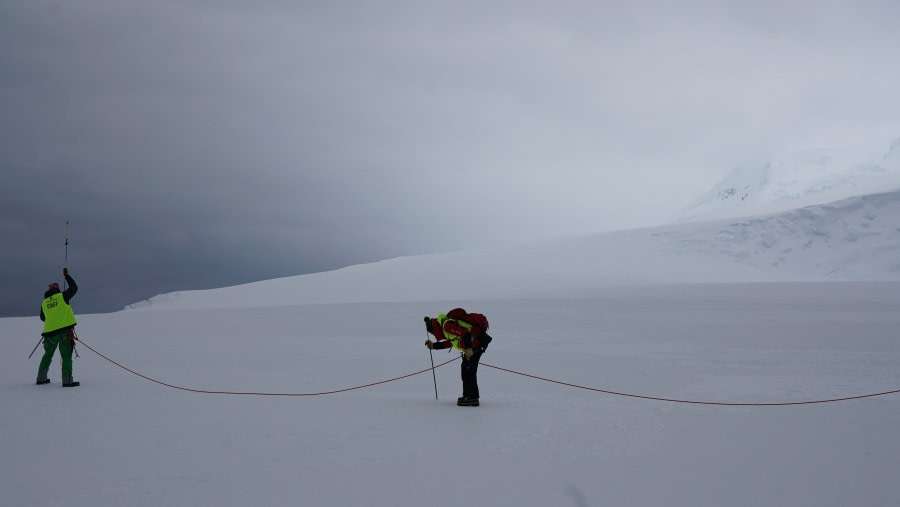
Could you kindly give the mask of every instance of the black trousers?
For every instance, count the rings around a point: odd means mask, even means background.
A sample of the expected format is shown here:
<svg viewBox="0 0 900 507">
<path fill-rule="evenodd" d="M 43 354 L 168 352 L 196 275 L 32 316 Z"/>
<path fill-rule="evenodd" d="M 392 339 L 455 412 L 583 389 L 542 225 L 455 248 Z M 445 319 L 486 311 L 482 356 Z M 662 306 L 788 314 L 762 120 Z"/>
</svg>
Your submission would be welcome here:
<svg viewBox="0 0 900 507">
<path fill-rule="evenodd" d="M 475 350 L 471 358 L 467 360 L 463 354 L 461 365 L 461 376 L 463 387 L 463 396 L 467 398 L 479 398 L 479 390 L 477 382 L 477 370 L 480 358 L 483 353 L 479 350 Z"/>
</svg>

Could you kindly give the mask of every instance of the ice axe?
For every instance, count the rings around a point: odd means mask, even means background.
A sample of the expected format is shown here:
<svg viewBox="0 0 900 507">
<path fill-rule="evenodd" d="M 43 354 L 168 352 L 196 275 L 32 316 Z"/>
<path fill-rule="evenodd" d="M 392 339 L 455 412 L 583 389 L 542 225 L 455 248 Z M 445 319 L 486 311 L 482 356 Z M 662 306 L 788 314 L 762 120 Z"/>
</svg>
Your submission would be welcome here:
<svg viewBox="0 0 900 507">
<path fill-rule="evenodd" d="M 73 352 L 74 352 L 76 358 L 80 357 L 80 356 L 77 351 L 76 345 L 76 341 L 78 341 L 78 338 L 76 333 L 75 332 L 74 328 L 70 328 L 70 333 L 68 337 L 71 343 Z"/>
</svg>

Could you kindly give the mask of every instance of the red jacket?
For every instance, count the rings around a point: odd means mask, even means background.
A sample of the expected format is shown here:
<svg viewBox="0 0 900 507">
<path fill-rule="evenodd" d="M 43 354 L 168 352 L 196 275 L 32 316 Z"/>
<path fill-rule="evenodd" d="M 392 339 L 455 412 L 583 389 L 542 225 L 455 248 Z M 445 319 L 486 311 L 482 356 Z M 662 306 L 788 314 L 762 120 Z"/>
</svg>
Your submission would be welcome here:
<svg viewBox="0 0 900 507">
<path fill-rule="evenodd" d="M 443 313 L 438 318 L 429 320 L 431 325 L 429 332 L 434 335 L 437 341 L 433 345 L 433 349 L 440 349 L 449 348 L 454 346 L 461 350 L 468 348 L 478 349 L 479 348 L 486 348 L 490 340 L 487 334 L 467 323 L 446 317 Z"/>
</svg>

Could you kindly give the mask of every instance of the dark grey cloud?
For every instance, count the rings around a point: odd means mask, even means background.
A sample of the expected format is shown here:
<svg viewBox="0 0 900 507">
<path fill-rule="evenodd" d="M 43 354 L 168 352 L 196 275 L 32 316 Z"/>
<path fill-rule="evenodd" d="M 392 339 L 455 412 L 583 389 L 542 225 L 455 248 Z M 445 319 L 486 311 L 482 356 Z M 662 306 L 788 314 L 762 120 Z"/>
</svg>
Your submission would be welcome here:
<svg viewBox="0 0 900 507">
<path fill-rule="evenodd" d="M 78 311 L 108 311 L 165 291 L 213 287 L 322 270 L 399 255 L 487 246 L 550 236 L 647 225 L 664 218 L 700 194 L 737 163 L 794 145 L 825 144 L 898 127 L 900 71 L 894 63 L 900 38 L 893 24 L 900 12 L 895 2 L 562 2 L 395 2 L 79 1 L 14 0 L 0 5 L 0 229 L 2 261 L 0 315 L 32 314 L 46 282 L 60 279 L 66 220 L 71 221 L 69 265 L 83 287 Z"/>
</svg>

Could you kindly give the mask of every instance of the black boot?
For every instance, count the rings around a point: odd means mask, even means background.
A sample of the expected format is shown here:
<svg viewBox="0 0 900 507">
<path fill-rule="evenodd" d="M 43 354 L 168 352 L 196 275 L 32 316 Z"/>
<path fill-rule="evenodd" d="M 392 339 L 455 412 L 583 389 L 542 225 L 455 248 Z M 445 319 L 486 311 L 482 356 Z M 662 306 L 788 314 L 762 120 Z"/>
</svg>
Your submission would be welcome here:
<svg viewBox="0 0 900 507">
<path fill-rule="evenodd" d="M 42 380 L 38 380 L 36 381 L 36 385 L 42 385 L 50 383 L 50 379 L 44 379 Z"/>
<path fill-rule="evenodd" d="M 464 398 L 458 399 L 457 405 L 460 406 L 479 406 L 479 400 L 480 399 L 476 398 L 462 397 Z"/>
<path fill-rule="evenodd" d="M 74 381 L 76 382 L 72 382 L 64 383 L 61 385 L 64 387 L 75 387 L 80 386 L 80 382 Z"/>
</svg>

